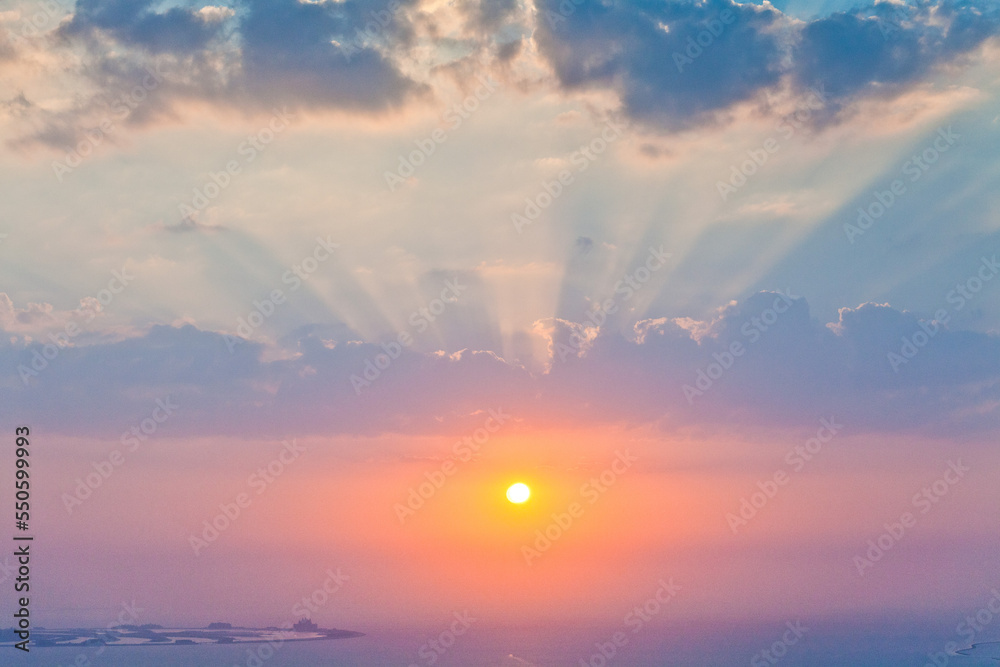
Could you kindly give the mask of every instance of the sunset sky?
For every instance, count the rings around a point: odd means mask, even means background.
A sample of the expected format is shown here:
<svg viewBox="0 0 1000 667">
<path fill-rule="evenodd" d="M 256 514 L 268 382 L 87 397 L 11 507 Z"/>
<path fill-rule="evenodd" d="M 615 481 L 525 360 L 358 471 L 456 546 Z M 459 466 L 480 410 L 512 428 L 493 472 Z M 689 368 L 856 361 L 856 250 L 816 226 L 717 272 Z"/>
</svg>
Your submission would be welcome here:
<svg viewBox="0 0 1000 667">
<path fill-rule="evenodd" d="M 822 618 L 908 614 L 934 616 L 949 628 L 986 603 L 997 579 L 1000 449 L 1000 7 L 989 0 L 705 2 L 662 0 L 238 0 L 212 5 L 173 0 L 5 0 L 0 6 L 0 416 L 5 438 L 25 424 L 33 434 L 38 624 L 106 626 L 126 600 L 145 608 L 145 622 L 278 624 L 333 571 L 348 579 L 312 616 L 327 628 L 447 627 L 453 614 L 468 609 L 484 624 L 615 622 L 670 580 L 680 587 L 665 613 L 674 621 Z M 503 494 L 514 481 L 531 486 L 529 502 L 513 506 Z M 0 472 L 7 499 L 12 453 Z"/>
</svg>

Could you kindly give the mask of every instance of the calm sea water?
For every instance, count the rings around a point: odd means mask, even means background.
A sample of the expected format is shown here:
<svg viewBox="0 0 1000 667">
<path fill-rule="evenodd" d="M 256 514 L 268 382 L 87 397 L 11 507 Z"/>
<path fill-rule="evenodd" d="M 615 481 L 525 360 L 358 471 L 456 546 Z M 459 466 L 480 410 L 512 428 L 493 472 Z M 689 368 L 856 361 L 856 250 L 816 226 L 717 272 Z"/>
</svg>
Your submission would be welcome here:
<svg viewBox="0 0 1000 667">
<path fill-rule="evenodd" d="M 819 623 L 799 618 L 807 630 L 796 643 L 783 648 L 787 651 L 773 664 L 758 654 L 782 638 L 785 628 L 781 623 L 753 625 L 690 624 L 643 628 L 638 634 L 629 634 L 628 643 L 611 659 L 603 663 L 596 644 L 606 642 L 619 627 L 598 627 L 555 630 L 548 628 L 473 628 L 435 661 L 433 665 L 471 667 L 567 667 L 664 667 L 668 666 L 719 667 L 770 665 L 814 667 L 963 667 L 998 666 L 997 660 L 943 654 L 947 642 L 956 640 L 954 619 L 939 621 L 848 623 Z M 49 648 L 32 650 L 29 657 L 5 646 L 0 664 L 7 665 L 159 667 L 163 666 L 220 667 L 334 666 L 338 667 L 430 665 L 428 659 L 417 654 L 431 633 L 373 632 L 357 639 L 283 644 L 263 661 L 247 652 L 262 646 L 191 646 L 106 649 L 101 655 L 94 649 Z M 1000 641 L 1000 627 L 991 632 L 986 628 L 976 642 Z M 979 653 L 1000 659 L 1000 647 L 979 647 Z"/>
</svg>

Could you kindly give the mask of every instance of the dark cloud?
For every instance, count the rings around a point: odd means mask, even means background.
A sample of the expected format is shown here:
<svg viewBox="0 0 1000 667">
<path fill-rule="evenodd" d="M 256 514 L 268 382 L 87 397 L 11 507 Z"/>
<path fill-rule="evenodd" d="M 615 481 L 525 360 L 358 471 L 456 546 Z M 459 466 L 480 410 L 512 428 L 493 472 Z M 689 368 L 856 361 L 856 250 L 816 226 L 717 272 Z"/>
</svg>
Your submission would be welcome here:
<svg viewBox="0 0 1000 667">
<path fill-rule="evenodd" d="M 534 38 L 564 90 L 603 88 L 616 90 L 628 115 L 650 125 L 672 129 L 715 120 L 734 104 L 755 99 L 766 105 L 764 93 L 787 83 L 800 93 L 812 88 L 823 89 L 828 109 L 813 116 L 822 123 L 864 95 L 894 95 L 929 77 L 939 66 L 959 61 L 1000 30 L 1000 6 L 980 0 L 938 0 L 905 6 L 883 2 L 796 23 L 770 5 L 739 4 L 729 0 L 682 1 L 674 0 L 539 0 Z M 357 0 L 306 2 L 295 0 L 236 0 L 227 8 L 198 9 L 143 0 L 78 0 L 73 17 L 56 31 L 65 39 L 82 41 L 87 51 L 84 71 L 108 98 L 133 88 L 143 69 L 155 62 L 166 74 L 161 86 L 127 120 L 133 124 L 172 115 L 177 99 L 198 99 L 242 109 L 266 110 L 276 105 L 373 111 L 398 107 L 427 88 L 405 74 L 399 65 L 415 43 L 415 19 L 435 36 L 434 19 L 413 10 L 414 0 Z M 438 69 L 461 69 L 470 80 L 480 73 L 485 58 L 503 64 L 518 56 L 530 31 L 522 5 L 512 0 L 468 0 L 457 5 L 469 33 L 464 39 L 436 35 L 444 52 L 467 51 L 466 55 Z M 71 145 L 101 112 L 90 99 L 74 110 L 40 114 L 30 140 L 51 145 Z M 0 58 L 10 57 L 6 44 L 0 40 Z"/>
<path fill-rule="evenodd" d="M 471 59 L 493 60 L 502 64 L 506 64 L 513 60 L 522 52 L 525 40 L 531 33 L 528 18 L 519 0 L 459 0 L 457 6 L 464 18 L 467 35 L 464 40 L 456 42 L 475 56 Z M 471 77 L 481 72 L 472 72 Z"/>
<path fill-rule="evenodd" d="M 190 9 L 179 7 L 172 7 L 160 12 L 155 9 L 162 4 L 151 0 L 77 0 L 72 20 L 60 29 L 65 36 L 91 36 L 97 33 L 103 33 L 123 44 L 142 48 L 152 53 L 189 54 L 203 49 L 221 32 L 222 22 L 207 21 Z"/>
<path fill-rule="evenodd" d="M 45 120 L 49 137 L 36 132 L 35 140 L 51 145 L 79 134 L 95 116 L 101 118 L 100 103 L 126 95 L 154 66 L 162 76 L 155 91 L 133 108 L 127 122 L 138 123 L 173 114 L 173 105 L 180 99 L 198 99 L 236 108 L 268 110 L 276 106 L 376 110 L 398 106 L 423 87 L 400 72 L 390 55 L 412 41 L 412 31 L 406 20 L 406 9 L 413 0 L 355 0 L 315 2 L 292 0 L 239 0 L 230 7 L 209 7 L 210 11 L 179 7 L 166 7 L 151 0 L 78 0 L 73 18 L 57 30 L 59 37 L 86 45 L 85 73 L 100 88 L 101 94 L 58 118 Z"/>
<path fill-rule="evenodd" d="M 924 52 L 921 42 L 922 35 L 914 30 L 899 30 L 891 40 L 882 31 L 887 27 L 879 19 L 847 14 L 838 14 L 807 24 L 802 31 L 801 40 L 794 50 L 796 66 L 795 75 L 802 86 L 821 84 L 825 91 L 836 98 L 852 96 L 866 87 L 878 84 L 898 84 L 910 81 L 924 73 L 935 60 L 935 56 Z"/>
<path fill-rule="evenodd" d="M 833 112 L 864 94 L 894 94 L 927 77 L 934 68 L 967 54 L 1000 31 L 1000 8 L 995 3 L 944 0 L 907 6 L 882 2 L 796 24 L 773 8 L 716 0 L 700 3 L 611 0 L 578 4 L 570 0 L 543 0 L 540 4 L 538 42 L 564 88 L 606 87 L 618 91 L 626 111 L 635 119 L 671 128 L 700 122 L 787 79 L 801 92 L 809 88 L 825 89 Z"/>
<path fill-rule="evenodd" d="M 385 2 L 302 3 L 297 0 L 247 0 L 240 24 L 242 45 L 244 82 L 250 95 L 276 103 L 374 109 L 398 105 L 419 87 L 406 77 L 376 48 L 379 44 L 405 40 L 407 34 L 400 21 L 399 10 L 409 3 Z"/>
<path fill-rule="evenodd" d="M 31 111 L 34 105 L 29 101 L 22 91 L 15 96 L 8 100 L 4 101 L 0 101 L 0 108 L 11 115 L 17 117 L 23 116 Z"/>
<path fill-rule="evenodd" d="M 539 3 L 539 28 L 536 36 L 542 51 L 552 64 L 562 86 L 571 89 L 599 85 L 617 88 L 628 113 L 635 118 L 670 125 L 683 124 L 756 95 L 760 89 L 779 82 L 781 48 L 776 28 L 783 17 L 775 10 L 717 0 L 697 4 L 685 2 L 632 2 L 624 0 L 575 3 L 563 0 L 544 0 Z"/>
<path fill-rule="evenodd" d="M 523 39 L 518 39 L 516 40 L 500 44 L 497 50 L 497 58 L 500 62 L 505 63 L 513 60 L 519 56 L 523 50 L 524 44 Z"/>
<path fill-rule="evenodd" d="M 16 60 L 17 55 L 16 50 L 8 35 L 7 29 L 0 28 L 0 62 Z"/>
<path fill-rule="evenodd" d="M 836 99 L 848 99 L 865 92 L 890 93 L 922 79 L 938 64 L 947 63 L 977 47 L 1000 30 L 1000 8 L 979 3 L 946 1 L 905 7 L 886 2 L 812 21 L 803 28 L 793 53 L 794 75 L 801 87 L 821 86 Z"/>
<path fill-rule="evenodd" d="M 1000 337 L 966 331 L 955 331 L 879 304 L 841 310 L 839 321 L 827 327 L 811 318 L 805 299 L 765 291 L 724 309 L 710 322 L 662 319 L 640 321 L 632 339 L 558 319 L 541 326 L 549 338 L 552 363 L 548 373 L 532 373 L 487 351 L 425 354 L 394 346 L 356 342 L 359 336 L 343 326 L 304 327 L 279 341 L 285 354 L 264 362 L 260 345 L 193 328 L 156 326 L 142 337 L 63 350 L 25 386 L 19 376 L 41 347 L 0 344 L 0 399 L 19 419 L 44 421 L 50 430 L 105 435 L 144 415 L 154 399 L 168 395 L 183 407 L 184 419 L 176 421 L 183 432 L 244 434 L 421 432 L 442 429 L 481 409 L 498 406 L 532 423 L 665 422 L 672 424 L 807 424 L 821 416 L 834 417 L 859 431 L 985 431 L 995 428 L 1000 389 Z M 908 360 L 895 366 L 888 353 L 899 353 Z M 904 340 L 916 341 L 912 350 L 904 351 Z M 736 342 L 743 351 L 731 357 Z"/>
</svg>

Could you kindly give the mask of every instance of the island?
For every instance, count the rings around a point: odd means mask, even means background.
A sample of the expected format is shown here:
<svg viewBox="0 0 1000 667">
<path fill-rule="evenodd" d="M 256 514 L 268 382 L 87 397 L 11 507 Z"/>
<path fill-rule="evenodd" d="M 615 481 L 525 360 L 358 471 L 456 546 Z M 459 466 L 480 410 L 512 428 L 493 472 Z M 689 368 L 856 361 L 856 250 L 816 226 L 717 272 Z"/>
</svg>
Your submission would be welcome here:
<svg viewBox="0 0 1000 667">
<path fill-rule="evenodd" d="M 214 622 L 203 628 L 178 627 L 168 628 L 155 624 L 133 625 L 118 625 L 107 628 L 33 629 L 31 639 L 31 648 L 42 647 L 143 646 L 256 643 L 280 644 L 286 642 L 329 640 L 362 637 L 365 633 L 336 629 L 322 629 L 306 617 L 293 624 L 287 621 L 282 627 L 252 628 L 240 627 L 224 622 Z M 12 646 L 18 640 L 13 628 L 0 629 L 0 646 Z"/>
</svg>

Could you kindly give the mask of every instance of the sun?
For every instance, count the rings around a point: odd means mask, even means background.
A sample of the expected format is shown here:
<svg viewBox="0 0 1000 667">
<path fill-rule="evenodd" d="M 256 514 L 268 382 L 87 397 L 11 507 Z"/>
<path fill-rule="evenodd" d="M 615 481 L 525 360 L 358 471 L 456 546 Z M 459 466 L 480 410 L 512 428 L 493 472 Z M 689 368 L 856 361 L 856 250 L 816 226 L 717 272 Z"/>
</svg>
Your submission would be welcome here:
<svg viewBox="0 0 1000 667">
<path fill-rule="evenodd" d="M 531 492 L 528 486 L 523 483 L 515 483 L 508 488 L 506 492 L 506 497 L 511 503 L 520 504 L 525 502 L 529 499 Z"/>
</svg>

